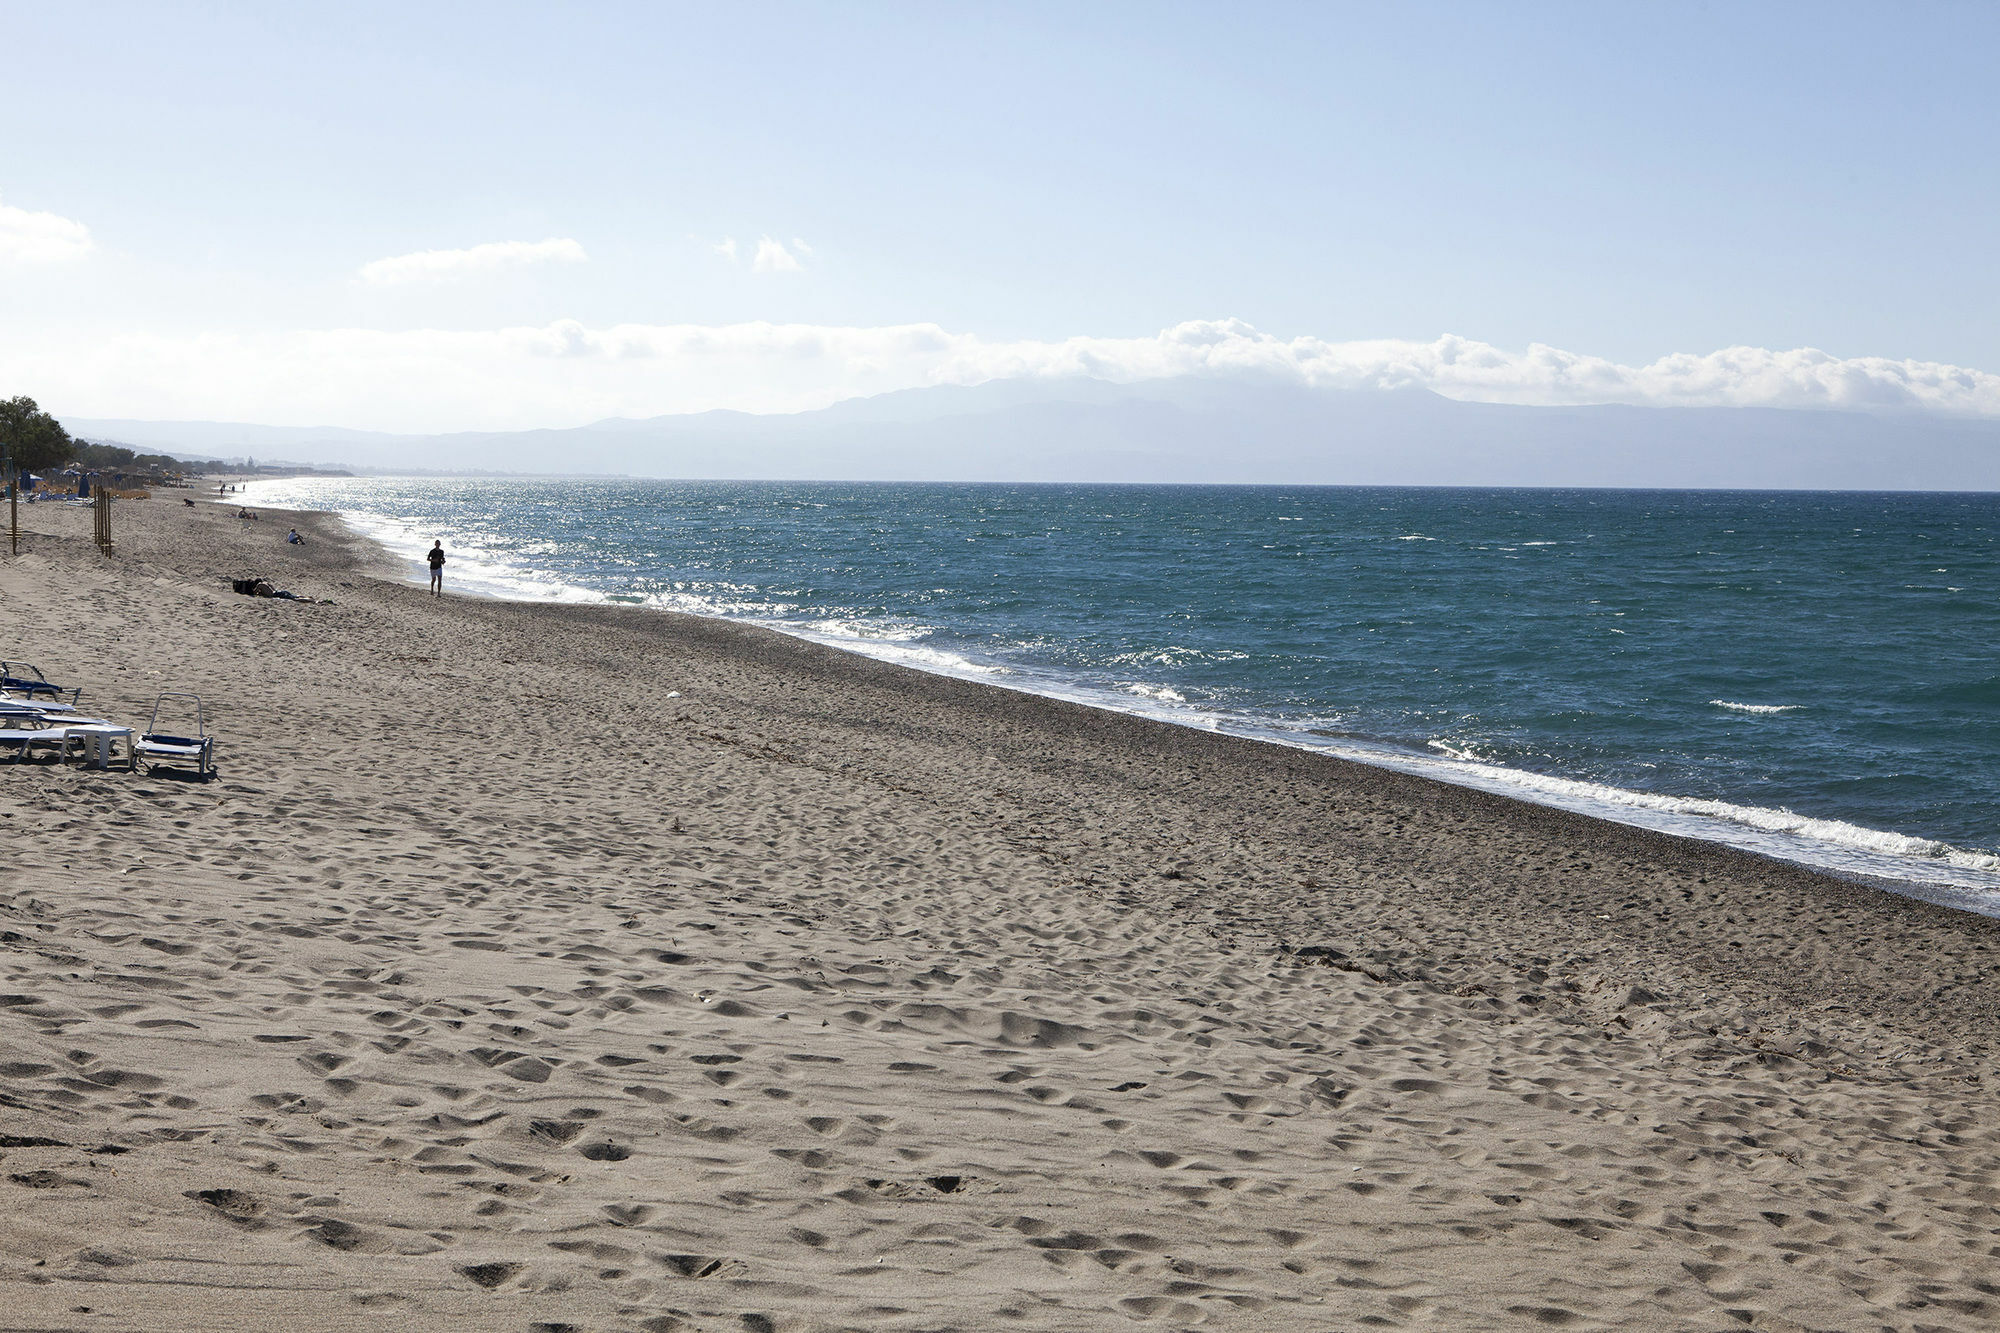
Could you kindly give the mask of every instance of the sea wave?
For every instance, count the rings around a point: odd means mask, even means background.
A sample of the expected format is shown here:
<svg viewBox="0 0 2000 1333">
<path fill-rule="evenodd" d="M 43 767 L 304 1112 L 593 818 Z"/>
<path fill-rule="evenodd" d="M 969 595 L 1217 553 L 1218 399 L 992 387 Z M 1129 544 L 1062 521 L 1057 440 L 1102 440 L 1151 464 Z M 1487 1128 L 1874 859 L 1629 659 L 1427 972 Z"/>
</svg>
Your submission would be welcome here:
<svg viewBox="0 0 2000 1333">
<path fill-rule="evenodd" d="M 988 661 L 983 661 L 946 649 L 897 641 L 889 638 L 828 633 L 816 630 L 810 624 L 744 617 L 754 623 L 797 637 L 879 660 L 948 675 L 980 679 L 1015 675 L 1008 666 Z"/>
<path fill-rule="evenodd" d="M 894 622 L 877 622 L 851 618 L 841 619 L 822 619 L 805 622 L 804 628 L 820 634 L 842 638 L 877 641 L 906 642 L 924 639 L 937 632 L 932 626 Z"/>
<path fill-rule="evenodd" d="M 1804 705 L 1767 705 L 1743 703 L 1719 699 L 1713 699 L 1708 701 L 1711 706 L 1741 713 L 1763 715 L 1779 714 L 1801 710 Z"/>
<path fill-rule="evenodd" d="M 413 582 L 427 582 L 423 559 L 431 541 L 444 537 L 449 553 L 446 575 L 454 590 L 470 591 L 513 600 L 554 601 L 573 603 L 592 603 L 612 600 L 604 592 L 564 580 L 551 571 L 520 564 L 495 551 L 482 534 L 458 531 L 436 533 L 409 520 L 370 511 L 338 511 L 349 527 L 386 550 L 411 562 L 407 578 Z"/>
<path fill-rule="evenodd" d="M 1434 758 L 1413 753 L 1405 762 L 1381 750 L 1348 745 L 1318 745 L 1343 756 L 1398 767 L 1505 794 L 1533 793 L 1553 804 L 1630 823 L 1727 842 L 1761 852 L 1834 868 L 1884 876 L 1917 870 L 1924 881 L 2000 890 L 2000 856 L 1956 847 L 1940 841 L 1795 813 L 1790 810 L 1640 791 L 1497 765 L 1466 757 Z M 1781 844 L 1762 836 L 1747 840 L 1721 825 L 1789 840 Z M 1936 873 L 1951 871 L 1972 872 L 1967 876 Z M 1664 821 L 1632 816 L 1667 816 Z"/>
</svg>

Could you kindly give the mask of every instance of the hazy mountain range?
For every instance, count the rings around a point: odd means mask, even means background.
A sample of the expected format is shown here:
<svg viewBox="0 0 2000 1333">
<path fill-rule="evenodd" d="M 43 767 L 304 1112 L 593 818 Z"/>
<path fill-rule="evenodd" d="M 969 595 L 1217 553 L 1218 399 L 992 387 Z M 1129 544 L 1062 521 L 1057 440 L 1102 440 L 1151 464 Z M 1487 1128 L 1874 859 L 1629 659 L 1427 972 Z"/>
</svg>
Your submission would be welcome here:
<svg viewBox="0 0 2000 1333">
<path fill-rule="evenodd" d="M 1259 380 L 1190 378 L 1122 384 L 1093 380 L 1014 380 L 903 391 L 794 414 L 759 415 L 728 411 L 600 422 L 570 429 L 416 435 L 223 423 L 68 419 L 73 434 L 172 453 L 398 469 L 749 479 L 1081 481 L 1876 489 L 2000 490 L 2000 421 L 1903 414 L 1732 408 L 1536 407 L 1460 402 L 1425 391 L 1329 391 Z"/>
</svg>

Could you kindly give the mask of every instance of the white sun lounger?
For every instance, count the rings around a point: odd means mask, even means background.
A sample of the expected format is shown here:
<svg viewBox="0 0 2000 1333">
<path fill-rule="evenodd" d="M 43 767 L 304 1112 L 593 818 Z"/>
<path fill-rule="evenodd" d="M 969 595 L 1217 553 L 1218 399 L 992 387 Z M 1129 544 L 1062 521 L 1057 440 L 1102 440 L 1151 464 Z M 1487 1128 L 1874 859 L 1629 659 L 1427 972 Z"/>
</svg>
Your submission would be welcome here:
<svg viewBox="0 0 2000 1333">
<path fill-rule="evenodd" d="M 66 758 L 72 741 L 68 726 L 0 727 L 0 749 L 13 748 L 15 762 L 25 761 L 35 746 L 51 747 L 57 750 L 59 757 Z"/>
<path fill-rule="evenodd" d="M 72 705 L 33 704 L 0 699 L 0 749 L 12 749 L 17 762 L 27 759 L 36 746 L 55 748 L 62 759 L 67 760 L 72 742 L 88 753 L 88 735 L 97 729 L 110 728 L 129 736 L 130 732 L 105 719 L 77 715 Z"/>
<path fill-rule="evenodd" d="M 84 716 L 76 705 L 0 697 L 0 719 L 39 717 L 45 718 L 53 723 L 75 725 L 102 723 L 107 719 Z"/>
</svg>

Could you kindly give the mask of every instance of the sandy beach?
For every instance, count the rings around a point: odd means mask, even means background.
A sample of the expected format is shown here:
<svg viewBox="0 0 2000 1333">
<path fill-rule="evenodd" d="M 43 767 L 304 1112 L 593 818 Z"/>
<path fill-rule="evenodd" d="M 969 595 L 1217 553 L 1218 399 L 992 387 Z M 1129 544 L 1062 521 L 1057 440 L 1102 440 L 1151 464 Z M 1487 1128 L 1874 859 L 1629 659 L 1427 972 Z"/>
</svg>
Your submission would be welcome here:
<svg viewBox="0 0 2000 1333">
<path fill-rule="evenodd" d="M 2000 1112 L 1994 1065 L 2000 923 L 1729 851 L 1308 754 L 905 670 L 742 625 L 626 608 L 431 598 L 329 517 L 184 504 L 165 495 L 115 508 L 116 556 L 91 546 L 89 512 L 29 506 L 20 556 L 0 559 L 1 656 L 37 662 L 105 717 L 142 724 L 160 689 L 198 690 L 218 736 L 215 781 L 0 763 L 0 1262 L 5 1328 L 51 1330 L 712 1330 L 1989 1329 L 2000 1323 Z M 241 597 L 227 581 L 253 574 L 331 605 Z"/>
</svg>

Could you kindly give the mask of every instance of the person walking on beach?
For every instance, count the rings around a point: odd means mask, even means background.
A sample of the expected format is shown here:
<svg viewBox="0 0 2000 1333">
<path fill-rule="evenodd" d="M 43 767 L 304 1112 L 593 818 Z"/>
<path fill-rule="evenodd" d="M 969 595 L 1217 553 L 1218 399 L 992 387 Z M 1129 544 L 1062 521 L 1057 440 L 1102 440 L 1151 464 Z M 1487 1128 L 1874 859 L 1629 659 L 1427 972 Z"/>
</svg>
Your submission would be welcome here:
<svg viewBox="0 0 2000 1333">
<path fill-rule="evenodd" d="M 447 559 L 440 540 L 435 541 L 427 556 L 430 572 L 430 590 L 433 596 L 441 596 L 442 582 L 442 569 Z"/>
</svg>

